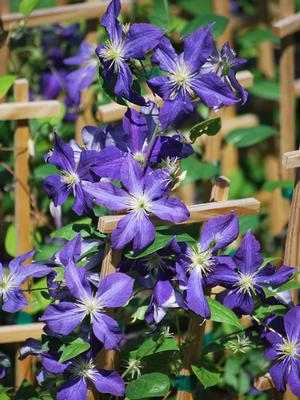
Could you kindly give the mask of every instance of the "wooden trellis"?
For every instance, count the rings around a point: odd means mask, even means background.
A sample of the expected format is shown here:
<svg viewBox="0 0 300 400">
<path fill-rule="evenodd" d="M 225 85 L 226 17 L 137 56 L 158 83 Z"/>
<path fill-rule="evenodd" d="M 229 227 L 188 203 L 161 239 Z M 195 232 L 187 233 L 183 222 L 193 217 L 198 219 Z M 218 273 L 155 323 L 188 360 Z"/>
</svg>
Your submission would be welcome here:
<svg viewBox="0 0 300 400">
<path fill-rule="evenodd" d="M 29 96 L 28 83 L 25 79 L 15 80 L 14 87 L 14 103 L 4 103 L 0 104 L 0 120 L 5 121 L 16 121 L 16 128 L 14 136 L 14 154 L 15 158 L 14 163 L 15 191 L 15 216 L 16 238 L 16 254 L 20 255 L 32 249 L 32 244 L 31 240 L 32 234 L 31 230 L 32 228 L 30 210 L 30 206 L 31 200 L 29 182 L 29 153 L 28 149 L 30 136 L 30 132 L 28 119 L 34 119 L 56 117 L 60 115 L 61 109 L 60 103 L 57 100 L 29 102 Z M 15 328 L 9 326 L 0 327 L 0 343 L 7 343 L 6 339 L 14 341 L 16 337 L 22 336 L 22 332 L 27 332 L 33 327 L 31 323 L 28 330 L 28 325 L 21 325 Z M 29 358 L 21 362 L 17 362 L 16 369 L 16 385 L 20 384 L 22 380 L 26 378 L 31 380 L 33 376 L 32 365 L 32 359 Z M 11 339 L 8 336 L 8 330 L 12 330 Z M 39 329 L 41 325 L 33 325 Z"/>
</svg>

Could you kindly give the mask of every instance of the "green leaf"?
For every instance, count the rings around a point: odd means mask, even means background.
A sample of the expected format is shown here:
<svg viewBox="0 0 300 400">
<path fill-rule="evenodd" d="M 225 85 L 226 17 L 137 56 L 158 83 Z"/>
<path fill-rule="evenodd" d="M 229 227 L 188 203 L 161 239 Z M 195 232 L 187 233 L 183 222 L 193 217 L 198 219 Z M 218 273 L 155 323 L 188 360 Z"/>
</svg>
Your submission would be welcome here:
<svg viewBox="0 0 300 400">
<path fill-rule="evenodd" d="M 191 128 L 190 133 L 190 139 L 193 143 L 199 137 L 204 134 L 205 134 L 209 136 L 213 136 L 217 134 L 220 131 L 221 127 L 221 118 L 217 117 L 209 120 L 204 121 L 198 124 Z"/>
<path fill-rule="evenodd" d="M 212 33 L 214 37 L 217 37 L 222 34 L 225 30 L 227 26 L 229 21 L 226 17 L 218 15 L 207 13 L 209 14 L 203 14 L 193 20 L 188 22 L 185 27 L 181 32 L 182 36 L 185 36 L 190 34 L 200 27 L 203 27 L 207 25 L 207 24 L 214 23 L 213 27 L 212 28 Z M 201 7 L 198 8 L 201 9 Z"/>
<path fill-rule="evenodd" d="M 133 381 L 129 382 L 126 388 L 126 396 L 131 400 L 145 399 L 155 397 L 160 397 L 166 395 L 170 388 L 170 381 L 167 375 L 160 373 L 149 373 L 143 375 L 137 379 Z"/>
<path fill-rule="evenodd" d="M 278 135 L 278 132 L 269 126 L 265 125 L 259 125 L 259 126 L 248 128 L 240 128 L 232 131 L 226 136 L 225 140 L 229 143 L 234 145 L 239 148 L 251 146 L 260 142 L 270 137 Z"/>
<path fill-rule="evenodd" d="M 37 6 L 38 4 L 38 0 L 21 0 L 19 7 L 19 11 L 26 17 L 28 17 L 31 13 Z"/>
<path fill-rule="evenodd" d="M 192 370 L 197 378 L 201 383 L 204 387 L 204 389 L 217 385 L 220 381 L 221 377 L 220 373 L 216 371 L 218 370 L 213 369 L 213 370 L 206 368 L 203 366 L 198 367 L 194 365 L 192 365 Z"/>
<path fill-rule="evenodd" d="M 48 176 L 52 174 L 57 174 L 57 169 L 54 165 L 50 164 L 42 164 L 35 168 L 34 173 L 34 178 L 38 180 L 43 180 Z"/>
<path fill-rule="evenodd" d="M 87 235 L 87 228 L 89 228 L 91 224 L 91 222 L 90 218 L 84 218 L 77 221 L 64 226 L 64 227 L 51 233 L 51 237 L 54 238 L 63 238 L 67 240 L 70 240 L 74 238 L 77 234 L 79 232 L 83 231 L 81 236 L 86 237 Z"/>
<path fill-rule="evenodd" d="M 14 224 L 10 224 L 7 229 L 5 237 L 5 250 L 10 256 L 15 257 L 16 255 L 16 229 Z"/>
<path fill-rule="evenodd" d="M 241 35 L 238 36 L 238 41 L 240 45 L 246 47 L 255 46 L 260 43 L 264 41 L 268 41 L 275 44 L 279 44 L 280 43 L 280 39 L 273 35 L 272 30 L 269 28 L 260 28 L 256 27 L 254 28 L 249 30 L 245 33 Z"/>
<path fill-rule="evenodd" d="M 46 299 L 44 295 L 43 297 L 43 292 L 48 293 L 47 286 L 47 278 L 43 278 L 33 284 L 32 287 L 33 290 L 30 294 L 29 301 L 30 310 L 30 314 L 34 314 L 38 312 L 42 311 L 51 303 L 51 299 Z"/>
<path fill-rule="evenodd" d="M 300 289 L 300 281 L 296 280 L 291 280 L 286 283 L 278 287 L 270 289 L 271 288 L 264 288 L 264 292 L 267 298 L 272 297 L 280 293 L 294 289 Z"/>
<path fill-rule="evenodd" d="M 79 337 L 77 338 L 67 345 L 63 345 L 63 348 L 62 353 L 60 357 L 59 362 L 62 363 L 73 358 L 86 351 L 90 348 L 90 344 L 84 341 L 82 338 Z"/>
<path fill-rule="evenodd" d="M 262 79 L 255 79 L 253 86 L 249 89 L 249 93 L 258 97 L 270 100 L 278 101 L 280 97 L 280 89 L 279 82 L 277 81 L 273 81 Z"/>
<path fill-rule="evenodd" d="M 294 185 L 294 182 L 291 180 L 282 180 L 278 181 L 270 181 L 263 184 L 262 189 L 268 191 L 272 192 L 273 191 L 277 188 L 286 189 L 293 189 Z"/>
<path fill-rule="evenodd" d="M 194 156 L 191 156 L 187 158 L 180 161 L 180 167 L 182 171 L 187 171 L 186 176 L 182 185 L 183 186 L 194 181 L 204 179 L 214 178 L 218 176 L 220 171 L 219 170 L 219 166 L 205 161 L 201 161 Z"/>
<path fill-rule="evenodd" d="M 170 29 L 170 21 L 171 17 L 170 12 L 169 5 L 167 0 L 152 0 L 152 13 L 149 17 L 149 21 L 154 25 L 168 30 Z"/>
<path fill-rule="evenodd" d="M 207 296 L 207 300 L 211 311 L 211 320 L 217 322 L 226 323 L 234 326 L 242 330 L 244 328 L 241 323 L 239 319 L 233 311 L 224 306 L 216 300 L 213 299 Z"/>
<path fill-rule="evenodd" d="M 159 337 L 158 341 L 153 340 L 153 338 L 151 338 L 147 340 L 137 349 L 135 356 L 140 359 L 142 358 L 153 354 L 162 352 L 167 351 L 175 351 L 179 350 L 179 348 L 176 342 L 173 338 L 163 338 Z M 161 341 L 161 343 L 158 342 Z"/>
<path fill-rule="evenodd" d="M 3 76 L 0 76 L 0 98 L 4 96 L 8 91 L 16 79 L 16 76 L 12 75 L 7 75 Z"/>
<path fill-rule="evenodd" d="M 199 7 L 199 0 L 178 0 L 178 1 L 180 5 L 183 9 L 184 10 L 192 14 L 199 15 L 212 13 L 212 4 L 211 0 L 201 0 L 201 7 Z"/>
<path fill-rule="evenodd" d="M 156 252 L 157 251 L 163 248 L 174 236 L 174 234 L 163 234 L 159 232 L 156 232 L 155 239 L 153 243 L 140 253 L 136 254 L 131 251 L 128 252 L 124 255 L 128 258 L 132 259 L 136 259 L 141 258 Z M 193 238 L 187 234 L 180 234 L 176 236 L 177 243 L 178 242 L 194 242 Z"/>
<path fill-rule="evenodd" d="M 260 219 L 258 214 L 254 215 L 241 216 L 239 217 L 240 229 L 240 233 L 241 235 L 245 234 L 248 230 L 251 230 L 253 232 L 260 228 Z"/>
<path fill-rule="evenodd" d="M 148 308 L 147 304 L 146 306 L 142 306 L 138 307 L 136 311 L 131 315 L 131 319 L 132 319 L 131 323 L 135 323 L 137 320 L 141 320 L 140 321 L 145 319 L 145 314 Z"/>
<path fill-rule="evenodd" d="M 282 315 L 286 313 L 286 311 L 287 307 L 283 305 L 279 304 L 278 305 L 266 306 L 262 306 L 258 307 L 255 311 L 255 316 L 259 319 L 263 319 L 268 316 L 272 314 L 277 314 Z"/>
</svg>

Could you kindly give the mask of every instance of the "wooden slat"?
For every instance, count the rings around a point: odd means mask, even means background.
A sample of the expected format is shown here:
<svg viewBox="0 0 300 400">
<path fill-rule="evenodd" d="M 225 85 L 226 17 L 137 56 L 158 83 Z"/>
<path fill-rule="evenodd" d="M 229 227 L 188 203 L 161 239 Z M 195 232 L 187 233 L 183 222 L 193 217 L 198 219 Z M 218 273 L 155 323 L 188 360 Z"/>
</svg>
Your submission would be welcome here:
<svg viewBox="0 0 300 400">
<path fill-rule="evenodd" d="M 87 20 L 100 18 L 106 10 L 110 0 L 103 0 L 103 1 L 70 5 L 37 10 L 32 12 L 27 19 L 27 26 L 30 27 L 39 26 L 47 24 L 59 23 L 71 20 L 78 20 L 82 19 Z M 3 15 L 2 18 L 4 30 L 9 30 L 10 26 L 20 22 L 25 19 L 22 13 L 11 13 L 11 14 Z M 122 8 L 122 13 L 130 13 L 130 0 L 121 0 Z"/>
<path fill-rule="evenodd" d="M 59 116 L 61 111 L 60 102 L 55 100 L 49 100 L 47 101 L 24 101 L 17 103 L 6 103 L 0 104 L 0 120 L 13 120 L 34 119 L 52 117 Z"/>
<path fill-rule="evenodd" d="M 296 118 L 295 114 L 294 93 L 295 67 L 295 50 L 294 41 L 292 36 L 289 36 L 282 38 L 280 52 L 279 66 L 280 78 L 280 160 L 285 152 L 293 151 L 296 147 L 295 138 L 295 122 Z M 294 14 L 295 2 L 294 0 L 280 0 L 280 14 L 283 18 Z M 281 179 L 293 179 L 294 175 L 292 170 L 287 170 L 282 167 L 281 170 Z"/>
<path fill-rule="evenodd" d="M 206 221 L 215 217 L 228 214 L 232 211 L 234 211 L 240 216 L 254 214 L 258 212 L 260 207 L 260 202 L 253 198 L 247 198 L 239 200 L 234 200 L 215 202 L 188 206 L 190 217 L 185 221 L 181 223 L 177 223 L 176 225 L 183 224 L 187 224 Z M 100 217 L 98 223 L 98 229 L 104 233 L 111 233 L 115 229 L 117 224 L 123 216 L 121 215 L 114 215 L 112 216 L 108 216 Z M 173 224 L 159 219 L 154 216 L 150 218 L 154 225 L 159 226 Z"/>
<path fill-rule="evenodd" d="M 300 13 L 298 13 L 289 16 L 278 21 L 273 24 L 272 31 L 274 35 L 280 38 L 284 38 L 285 37 L 296 33 L 300 31 Z"/>
<path fill-rule="evenodd" d="M 30 323 L 32 324 L 16 325 L 8 325 L 0 327 L 0 344 L 17 343 L 21 343 L 25 341 L 29 338 L 40 339 L 43 332 L 44 323 Z"/>
<path fill-rule="evenodd" d="M 110 122 L 114 122 L 122 120 L 123 117 L 127 110 L 127 106 L 124 106 L 114 102 L 112 102 L 107 104 L 99 106 L 97 110 L 97 119 L 101 122 L 105 123 Z M 155 97 L 151 94 L 149 94 L 144 96 L 146 100 L 156 102 L 160 105 L 162 105 L 162 99 L 157 96 Z M 129 103 L 129 107 L 131 107 L 137 110 L 140 110 L 140 106 L 138 106 L 134 104 Z"/>
<path fill-rule="evenodd" d="M 242 70 L 244 71 L 238 71 L 236 75 L 236 77 L 240 84 L 246 89 L 252 87 L 254 79 L 253 75 L 250 71 L 246 70 Z"/>
<path fill-rule="evenodd" d="M 289 152 L 283 154 L 282 160 L 282 164 L 284 167 L 285 168 L 295 168 L 300 167 L 300 152 L 298 149 L 297 151 L 293 151 Z"/>
</svg>

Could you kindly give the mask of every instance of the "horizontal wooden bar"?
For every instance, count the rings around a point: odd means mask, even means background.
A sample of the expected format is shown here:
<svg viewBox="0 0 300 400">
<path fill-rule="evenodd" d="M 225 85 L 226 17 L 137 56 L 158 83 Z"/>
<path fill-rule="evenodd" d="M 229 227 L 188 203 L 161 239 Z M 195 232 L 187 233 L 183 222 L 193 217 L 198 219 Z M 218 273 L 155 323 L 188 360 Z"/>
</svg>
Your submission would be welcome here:
<svg viewBox="0 0 300 400">
<path fill-rule="evenodd" d="M 294 34 L 300 31 L 300 12 L 297 13 L 289 16 L 278 21 L 273 24 L 272 29 L 273 34 L 278 37 L 281 38 Z"/>
<path fill-rule="evenodd" d="M 10 103 L 6 103 L 0 104 L 0 120 L 14 120 L 31 119 L 35 119 L 60 116 L 61 111 L 61 105 L 59 101 L 55 100 L 49 100 L 45 101 L 20 102 Z"/>
<path fill-rule="evenodd" d="M 287 169 L 296 168 L 300 167 L 300 150 L 296 150 L 296 151 L 287 152 L 283 154 L 282 159 L 282 165 Z"/>
<path fill-rule="evenodd" d="M 31 324 L 10 325 L 0 326 L 0 344 L 13 343 L 20 343 L 25 341 L 29 338 L 39 339 L 43 332 L 44 323 L 29 323 Z"/>
<path fill-rule="evenodd" d="M 127 110 L 127 106 L 124 106 L 114 102 L 110 102 L 112 103 L 105 104 L 98 107 L 96 116 L 99 121 L 103 123 L 114 122 L 122 120 L 123 117 Z M 144 96 L 146 100 L 158 102 L 161 106 L 162 103 L 162 99 L 157 96 L 154 98 L 153 94 L 149 94 Z M 129 106 L 137 110 L 140 110 L 140 106 L 134 105 L 136 104 L 129 103 Z"/>
<path fill-rule="evenodd" d="M 30 27 L 41 26 L 47 24 L 61 23 L 70 20 L 89 20 L 93 19 L 94 20 L 100 18 L 106 10 L 110 0 L 104 0 L 97 2 L 89 2 L 71 5 L 41 9 L 33 11 L 27 19 L 27 26 Z M 24 15 L 20 13 L 12 13 L 10 14 L 2 15 L 3 28 L 7 31 L 9 30 L 11 25 L 18 23 L 24 19 Z M 130 6 L 131 2 L 128 0 L 121 0 L 122 8 L 122 13 L 130 13 Z"/>
<path fill-rule="evenodd" d="M 127 109 L 127 107 L 114 102 L 103 105 L 100 105 L 97 110 L 97 114 L 96 116 L 99 121 L 103 123 L 113 122 L 120 121 L 123 117 Z M 248 88 L 252 86 L 253 82 L 253 74 L 249 71 L 245 70 L 237 73 L 237 78 L 240 83 L 243 87 Z M 162 100 L 157 96 L 154 100 L 154 95 L 146 95 L 145 98 L 152 101 L 156 100 L 162 105 Z M 130 106 L 136 109 L 140 109 L 137 105 L 130 104 Z"/>
<path fill-rule="evenodd" d="M 245 88 L 250 88 L 253 84 L 254 79 L 253 75 L 250 71 L 246 70 L 242 70 L 244 71 L 238 71 L 236 75 L 236 77 L 240 84 Z"/>
<path fill-rule="evenodd" d="M 260 202 L 253 198 L 247 198 L 239 200 L 234 200 L 215 202 L 206 203 L 188 206 L 190 217 L 185 221 L 175 225 L 207 221 L 218 216 L 226 215 L 235 210 L 238 216 L 256 214 L 260 208 Z M 117 224 L 124 215 L 113 215 L 111 216 L 104 216 L 99 218 L 98 223 L 98 230 L 104 233 L 111 233 L 115 229 Z M 161 220 L 154 216 L 150 217 L 154 225 L 158 226 L 165 225 L 173 225 L 170 222 Z"/>
<path fill-rule="evenodd" d="M 248 128 L 257 126 L 259 123 L 259 119 L 257 115 L 256 114 L 246 113 L 248 114 L 244 114 L 231 118 L 227 118 L 222 120 L 221 135 L 225 136 L 230 132 L 236 129 L 243 128 Z"/>
</svg>

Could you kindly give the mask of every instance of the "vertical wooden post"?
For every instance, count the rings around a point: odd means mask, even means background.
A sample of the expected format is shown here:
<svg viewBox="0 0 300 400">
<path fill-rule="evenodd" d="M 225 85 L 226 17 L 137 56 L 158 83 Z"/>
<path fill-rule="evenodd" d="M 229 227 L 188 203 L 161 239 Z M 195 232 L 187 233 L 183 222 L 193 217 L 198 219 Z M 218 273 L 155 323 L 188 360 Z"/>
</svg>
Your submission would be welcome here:
<svg viewBox="0 0 300 400">
<path fill-rule="evenodd" d="M 9 53 L 9 49 L 7 39 L 1 48 L 0 46 L 0 61 L 1 59 L 0 66 L 0 76 L 8 74 L 7 73 L 8 67 Z M 10 1 L 8 0 L 1 0 L 0 7 L 0 14 L 1 12 L 0 19 L 3 14 L 8 14 L 10 9 L 9 5 Z"/>
<path fill-rule="evenodd" d="M 295 52 L 293 35 L 290 35 L 282 38 L 281 44 L 279 65 L 280 71 L 280 159 L 284 153 L 295 149 L 295 119 L 294 90 L 295 68 Z M 280 17 L 283 18 L 292 15 L 295 11 L 295 0 L 280 0 L 279 4 L 280 6 Z M 287 170 L 281 167 L 281 179 L 293 179 L 294 174 L 292 170 Z"/>
<path fill-rule="evenodd" d="M 231 174 L 235 169 L 237 165 L 238 157 L 238 152 L 236 148 L 232 145 L 225 144 L 224 147 L 223 154 L 221 153 L 222 137 L 221 135 L 217 135 L 206 138 L 205 160 L 209 162 L 217 162 L 221 161 L 221 159 L 226 157 L 226 161 L 230 161 L 224 163 L 222 159 L 222 174 L 227 175 Z M 213 0 L 213 9 L 215 14 L 224 16 L 230 19 L 230 4 L 229 0 Z M 222 35 L 217 39 L 217 45 L 220 49 L 226 41 L 232 44 L 232 32 L 229 23 L 226 29 Z M 223 109 L 217 113 L 222 119 L 226 119 L 233 118 L 236 114 L 235 110 L 235 106 L 231 106 Z"/>
<path fill-rule="evenodd" d="M 100 279 L 105 277 L 115 272 L 116 271 L 116 267 L 120 260 L 122 255 L 122 251 L 118 250 L 112 250 L 110 240 L 110 234 L 108 240 L 105 247 L 103 259 L 100 272 Z M 109 370 L 113 370 L 117 371 L 119 362 L 118 356 L 118 352 L 115 350 L 108 350 L 102 349 L 97 355 L 95 361 L 98 368 Z M 104 399 L 106 395 L 101 395 L 96 391 L 89 391 L 88 400 L 93 400 Z M 110 311 L 111 317 L 114 311 Z"/>
<path fill-rule="evenodd" d="M 275 79 L 275 68 L 274 51 L 273 44 L 269 41 L 264 41 L 259 43 L 259 51 L 258 64 L 258 68 L 264 76 L 268 79 Z M 269 0 L 261 1 L 257 0 L 256 5 L 258 13 L 259 25 L 262 28 L 269 27 L 271 22 L 270 15 L 270 9 L 269 11 L 270 4 Z"/>
<path fill-rule="evenodd" d="M 32 249 L 31 236 L 30 205 L 29 172 L 29 162 L 28 143 L 30 134 L 28 120 L 18 120 L 16 123 L 16 128 L 14 136 L 15 173 L 16 182 L 15 183 L 15 215 L 16 237 L 16 250 L 18 256 Z M 16 359 L 16 372 L 15 383 L 17 388 L 25 378 L 30 382 L 34 382 L 33 363 L 33 358 L 29 357 L 22 361 Z M 28 80 L 21 79 L 14 82 L 14 92 L 15 102 L 23 102 L 29 100 Z M 26 282 L 24 287 L 27 287 Z"/>
<path fill-rule="evenodd" d="M 201 355 L 201 349 L 205 332 L 206 321 L 201 317 L 193 314 L 190 319 L 188 328 L 187 337 L 189 341 L 189 345 L 186 345 L 183 357 L 183 367 L 181 371 L 180 370 L 180 375 L 189 377 L 191 374 L 191 364 L 198 362 Z M 224 201 L 228 199 L 230 185 L 230 181 L 226 177 L 222 176 L 215 180 L 211 193 L 210 201 Z M 178 390 L 176 397 L 176 400 L 193 400 L 193 394 L 184 390 Z"/>
</svg>

